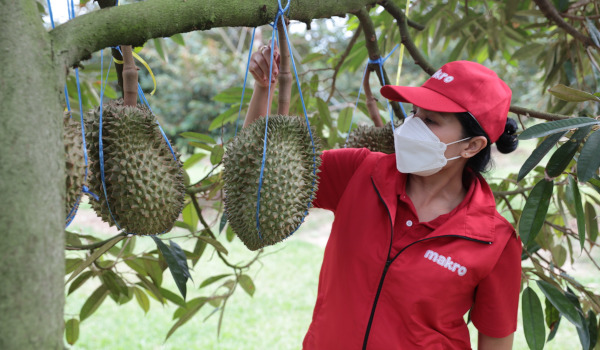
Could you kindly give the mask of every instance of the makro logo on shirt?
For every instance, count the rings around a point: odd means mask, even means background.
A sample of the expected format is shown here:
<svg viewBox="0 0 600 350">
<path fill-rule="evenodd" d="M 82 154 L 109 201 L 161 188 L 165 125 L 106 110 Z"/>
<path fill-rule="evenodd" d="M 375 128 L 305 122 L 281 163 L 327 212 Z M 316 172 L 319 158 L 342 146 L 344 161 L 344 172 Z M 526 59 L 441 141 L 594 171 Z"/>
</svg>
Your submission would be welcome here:
<svg viewBox="0 0 600 350">
<path fill-rule="evenodd" d="M 445 83 L 449 83 L 453 81 L 454 79 L 454 77 L 444 72 L 440 69 L 432 75 L 432 78 L 442 81 Z"/>
<path fill-rule="evenodd" d="M 434 262 L 443 267 L 453 272 L 455 272 L 460 276 L 464 276 L 467 272 L 467 268 L 453 261 L 451 257 L 447 257 L 440 255 L 436 252 L 431 250 L 427 250 L 424 256 L 426 258 L 433 262 Z"/>
</svg>

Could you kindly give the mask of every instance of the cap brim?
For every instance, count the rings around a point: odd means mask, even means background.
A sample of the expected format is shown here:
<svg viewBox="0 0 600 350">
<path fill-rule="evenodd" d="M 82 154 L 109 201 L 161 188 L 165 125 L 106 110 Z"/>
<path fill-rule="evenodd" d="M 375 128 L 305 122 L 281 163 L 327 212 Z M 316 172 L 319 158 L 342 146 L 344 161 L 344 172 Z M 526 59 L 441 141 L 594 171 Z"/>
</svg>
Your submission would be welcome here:
<svg viewBox="0 0 600 350">
<path fill-rule="evenodd" d="M 448 112 L 452 113 L 467 112 L 467 110 L 450 99 L 439 93 L 425 87 L 413 87 L 401 86 L 387 85 L 382 87 L 380 91 L 383 96 L 390 100 L 411 103 L 421 108 L 428 110 L 439 112 Z"/>
</svg>

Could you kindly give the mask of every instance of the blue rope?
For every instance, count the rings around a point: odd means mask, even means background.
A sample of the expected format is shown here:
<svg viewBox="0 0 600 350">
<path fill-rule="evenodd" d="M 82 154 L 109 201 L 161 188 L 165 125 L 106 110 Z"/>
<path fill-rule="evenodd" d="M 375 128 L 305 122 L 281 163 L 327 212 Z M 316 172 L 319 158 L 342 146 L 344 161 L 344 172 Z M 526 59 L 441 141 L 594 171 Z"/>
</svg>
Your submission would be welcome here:
<svg viewBox="0 0 600 350">
<path fill-rule="evenodd" d="M 281 19 L 284 32 L 289 51 L 298 89 L 309 134 L 311 141 L 313 153 L 313 174 L 316 174 L 316 151 L 311 128 L 306 109 L 305 101 L 304 101 L 300 82 L 296 67 L 290 40 L 287 31 L 284 18 L 285 11 L 289 11 L 290 2 L 289 0 L 285 8 L 282 9 L 281 0 L 278 0 L 279 9 L 272 26 L 273 30 L 271 44 L 271 48 L 270 67 L 272 67 L 273 61 L 273 46 L 275 42 L 275 35 L 277 32 L 277 22 Z M 259 217 L 260 205 L 260 197 L 263 180 L 265 162 L 266 158 L 268 122 L 270 103 L 271 84 L 272 68 L 269 73 L 269 87 L 267 112 L 263 148 L 263 157 L 262 157 L 257 198 L 256 225 L 259 237 L 262 241 L 262 235 L 260 229 Z M 300 223 L 288 236 L 296 232 L 304 221 L 312 202 L 313 193 L 311 193 L 307 207 L 303 217 Z M 316 182 L 314 178 L 312 184 L 313 191 Z"/>
<path fill-rule="evenodd" d="M 353 111 L 350 125 L 348 131 L 344 148 L 346 148 L 354 119 L 354 116 L 357 108 L 365 78 L 368 67 L 371 64 L 378 64 L 380 72 L 382 78 L 382 82 L 384 86 L 386 85 L 385 78 L 383 72 L 383 65 L 385 62 L 394 52 L 399 46 L 399 43 L 384 58 L 380 57 L 377 59 L 369 59 L 365 68 L 359 89 L 358 95 L 355 104 Z M 387 101 L 387 110 L 389 111 L 392 130 L 394 130 L 393 113 L 388 99 Z M 407 117 L 403 107 L 400 102 L 400 107 L 404 117 Z"/>
<path fill-rule="evenodd" d="M 55 27 L 54 21 L 53 17 L 53 14 L 51 6 L 50 0 L 47 0 L 47 4 L 49 12 L 50 19 L 51 21 L 51 25 L 54 30 Z"/>
<path fill-rule="evenodd" d="M 239 123 L 239 120 L 241 116 L 241 112 L 244 99 L 244 95 L 246 87 L 247 82 L 247 78 L 249 70 L 249 66 L 251 58 L 252 51 L 256 28 L 254 28 L 252 32 L 251 40 L 250 42 L 250 46 L 245 74 L 244 79 L 242 94 L 237 118 L 236 121 L 236 125 L 234 137 L 237 136 L 238 127 Z"/>
</svg>

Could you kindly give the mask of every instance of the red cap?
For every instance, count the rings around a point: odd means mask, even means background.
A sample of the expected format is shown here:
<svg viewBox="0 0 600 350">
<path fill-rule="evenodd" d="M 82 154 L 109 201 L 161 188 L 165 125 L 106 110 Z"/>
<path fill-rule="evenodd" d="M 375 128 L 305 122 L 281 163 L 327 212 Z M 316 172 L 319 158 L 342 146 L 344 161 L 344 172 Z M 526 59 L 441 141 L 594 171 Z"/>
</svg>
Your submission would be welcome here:
<svg viewBox="0 0 600 350">
<path fill-rule="evenodd" d="M 496 73 L 480 64 L 468 61 L 454 61 L 444 65 L 420 87 L 411 87 L 387 85 L 381 88 L 381 94 L 391 100 L 411 103 L 417 106 L 431 111 L 456 113 L 463 112 L 469 112 L 478 122 L 489 137 L 492 143 L 497 141 L 504 131 L 512 93 L 507 84 L 498 77 Z"/>
</svg>

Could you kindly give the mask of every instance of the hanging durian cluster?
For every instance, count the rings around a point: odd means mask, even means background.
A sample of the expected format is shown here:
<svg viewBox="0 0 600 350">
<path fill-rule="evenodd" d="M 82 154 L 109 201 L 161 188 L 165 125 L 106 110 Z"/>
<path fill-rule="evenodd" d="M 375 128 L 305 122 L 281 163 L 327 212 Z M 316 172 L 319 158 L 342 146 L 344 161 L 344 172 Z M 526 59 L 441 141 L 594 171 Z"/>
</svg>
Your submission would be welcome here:
<svg viewBox="0 0 600 350">
<path fill-rule="evenodd" d="M 362 148 L 364 147 L 375 152 L 380 152 L 388 154 L 391 154 L 395 152 L 394 144 L 393 131 L 390 123 L 387 123 L 385 126 L 381 127 L 361 125 L 351 132 L 346 146 L 350 148 Z"/>
<path fill-rule="evenodd" d="M 224 174 L 225 210 L 232 229 L 251 251 L 282 241 L 297 229 L 315 198 L 318 185 L 318 178 L 316 174 L 321 163 L 320 140 L 314 136 L 315 152 L 312 145 L 308 128 L 303 119 L 289 116 L 271 116 L 268 121 L 266 158 L 260 198 L 260 210 L 259 214 L 260 238 L 256 223 L 257 197 L 263 149 L 266 119 L 262 118 L 241 130 L 235 138 L 228 146 L 223 160 L 224 166 Z"/>
<path fill-rule="evenodd" d="M 148 108 L 141 105 L 134 107 L 124 106 L 122 100 L 106 103 L 103 108 L 103 122 L 102 135 L 106 192 L 106 198 L 102 184 L 99 154 L 99 107 L 88 116 L 85 125 L 91 175 L 90 190 L 99 196 L 100 201 L 91 201 L 92 206 L 100 218 L 112 225 L 116 225 L 112 217 L 125 232 L 143 235 L 154 235 L 170 230 L 182 210 L 185 194 L 184 180 L 178 153 L 175 159 L 161 133 L 156 119 Z"/>
<path fill-rule="evenodd" d="M 65 113 L 63 121 L 63 126 L 64 130 L 63 135 L 66 163 L 66 181 L 65 208 L 65 216 L 71 214 L 75 206 L 78 205 L 78 201 L 81 195 L 85 179 L 85 164 L 81 126 L 79 119 L 72 119 L 70 113 Z"/>
</svg>

